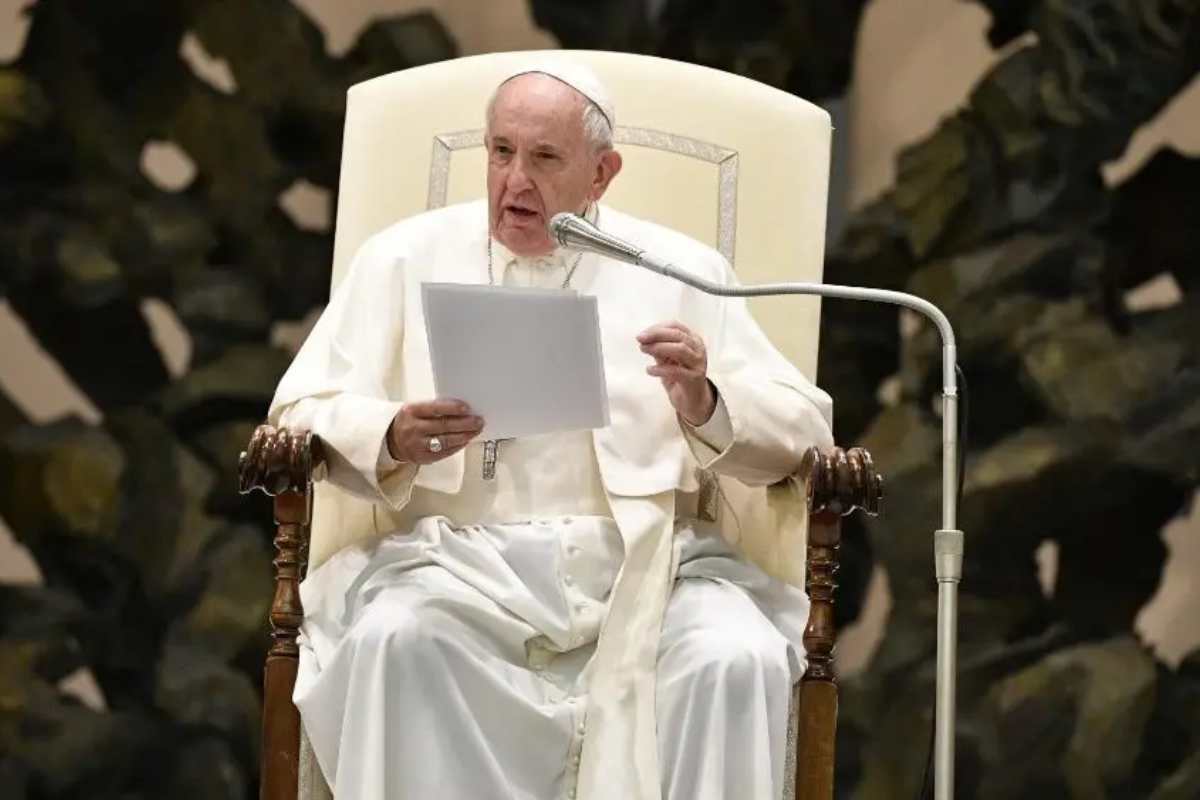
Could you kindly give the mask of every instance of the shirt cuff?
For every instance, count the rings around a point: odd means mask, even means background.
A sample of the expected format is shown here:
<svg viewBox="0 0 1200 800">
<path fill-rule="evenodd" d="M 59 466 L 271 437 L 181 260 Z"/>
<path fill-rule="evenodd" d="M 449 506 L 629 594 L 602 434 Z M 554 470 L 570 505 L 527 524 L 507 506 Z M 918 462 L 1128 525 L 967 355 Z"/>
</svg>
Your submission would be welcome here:
<svg viewBox="0 0 1200 800">
<path fill-rule="evenodd" d="M 688 438 L 699 448 L 700 452 L 695 453 L 702 464 L 710 463 L 731 445 L 734 438 L 731 420 L 723 398 L 718 393 L 714 410 L 708 421 L 699 426 L 693 426 L 681 417 L 679 418 L 683 429 Z"/>
<path fill-rule="evenodd" d="M 380 445 L 376 468 L 377 476 L 381 480 L 393 471 L 404 465 L 406 462 L 397 461 L 391 455 L 387 445 L 387 437 L 386 434 Z"/>
<path fill-rule="evenodd" d="M 419 470 L 419 464 L 395 460 L 389 453 L 386 436 L 381 444 L 376 466 L 378 483 L 383 497 L 395 508 L 401 508 L 409 501 L 415 479 Z"/>
</svg>

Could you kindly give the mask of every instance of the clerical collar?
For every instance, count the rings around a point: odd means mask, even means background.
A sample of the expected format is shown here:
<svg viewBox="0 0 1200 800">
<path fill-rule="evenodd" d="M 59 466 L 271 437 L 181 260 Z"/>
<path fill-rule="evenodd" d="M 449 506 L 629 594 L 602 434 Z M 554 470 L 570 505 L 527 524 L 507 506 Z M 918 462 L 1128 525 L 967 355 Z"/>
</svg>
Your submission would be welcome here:
<svg viewBox="0 0 1200 800">
<path fill-rule="evenodd" d="M 510 267 L 515 267 L 522 272 L 533 271 L 557 271 L 564 275 L 574 265 L 580 252 L 559 246 L 550 253 L 539 256 L 521 256 L 513 253 L 495 237 L 489 237 L 491 250 L 491 258 L 494 269 L 494 280 L 497 285 L 503 285 L 505 275 Z M 598 204 L 590 203 L 583 217 L 595 225 L 598 218 Z"/>
</svg>

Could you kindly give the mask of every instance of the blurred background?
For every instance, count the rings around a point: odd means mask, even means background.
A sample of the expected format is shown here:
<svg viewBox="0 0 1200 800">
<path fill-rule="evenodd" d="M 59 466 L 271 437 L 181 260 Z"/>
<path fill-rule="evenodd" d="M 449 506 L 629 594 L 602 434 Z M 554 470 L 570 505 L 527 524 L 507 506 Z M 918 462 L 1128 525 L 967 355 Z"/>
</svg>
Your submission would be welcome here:
<svg viewBox="0 0 1200 800">
<path fill-rule="evenodd" d="M 269 504 L 234 493 L 235 457 L 264 413 L 275 384 L 327 297 L 345 88 L 370 76 L 463 54 L 559 46 L 648 52 L 745 74 L 825 106 L 836 124 L 826 280 L 913 290 L 943 306 L 955 324 L 970 391 L 970 442 L 961 524 L 968 536 L 960 625 L 959 797 L 1200 798 L 1200 231 L 1200 0 L 390 0 L 0 0 L 0 798 L 244 798 L 256 795 L 260 678 L 271 589 Z M 840 798 L 902 798 L 918 794 L 930 740 L 936 604 L 930 537 L 938 521 L 938 348 L 933 330 L 888 308 L 830 302 L 824 305 L 819 382 L 836 397 L 838 442 L 869 446 L 888 482 L 882 519 L 847 523 L 839 606 L 842 706 L 837 755 Z"/>
</svg>

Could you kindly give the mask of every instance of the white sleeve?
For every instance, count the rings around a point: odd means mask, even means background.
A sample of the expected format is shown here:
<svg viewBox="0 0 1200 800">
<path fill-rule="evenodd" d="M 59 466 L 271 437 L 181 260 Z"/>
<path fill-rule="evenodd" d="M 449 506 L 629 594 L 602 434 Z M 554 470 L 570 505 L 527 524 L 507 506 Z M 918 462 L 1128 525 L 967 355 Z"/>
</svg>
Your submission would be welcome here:
<svg viewBox="0 0 1200 800">
<path fill-rule="evenodd" d="M 693 453 L 702 468 L 707 469 L 713 461 L 733 443 L 733 433 L 730 418 L 723 398 L 718 391 L 714 410 L 708 421 L 698 426 L 693 426 L 680 416 L 679 421 Z"/>
<path fill-rule="evenodd" d="M 408 468 L 381 470 L 381 450 L 386 453 L 385 437 L 389 426 L 402 404 L 395 367 L 402 351 L 404 315 L 403 254 L 384 252 L 377 237 L 368 241 L 357 253 L 346 276 L 278 386 L 268 416 L 270 423 L 298 430 L 308 430 L 321 438 L 326 456 L 329 480 L 346 490 L 373 501 L 382 500 L 398 508 L 407 502 L 417 470 L 415 464 Z"/>
</svg>

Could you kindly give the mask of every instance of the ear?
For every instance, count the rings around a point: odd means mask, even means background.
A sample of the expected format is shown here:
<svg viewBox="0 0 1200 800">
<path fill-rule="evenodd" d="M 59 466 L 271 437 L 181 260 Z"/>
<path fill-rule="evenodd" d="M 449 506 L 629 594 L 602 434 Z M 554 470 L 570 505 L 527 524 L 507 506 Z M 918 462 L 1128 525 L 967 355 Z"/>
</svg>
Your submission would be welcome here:
<svg viewBox="0 0 1200 800">
<path fill-rule="evenodd" d="M 611 182 L 621 170 L 623 163 L 620 153 L 613 149 L 609 149 L 601 153 L 598 160 L 591 190 L 591 198 L 593 202 L 599 201 L 606 191 Z"/>
</svg>

